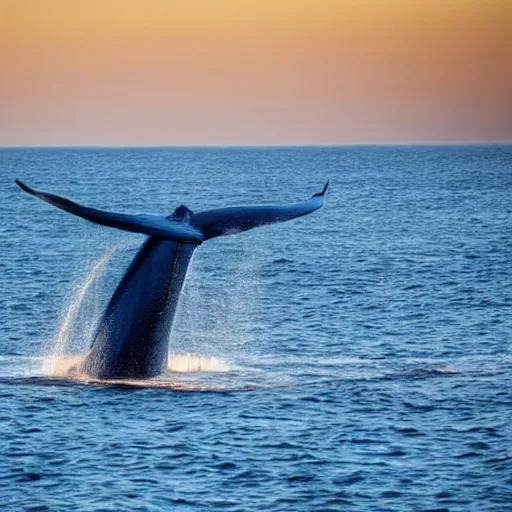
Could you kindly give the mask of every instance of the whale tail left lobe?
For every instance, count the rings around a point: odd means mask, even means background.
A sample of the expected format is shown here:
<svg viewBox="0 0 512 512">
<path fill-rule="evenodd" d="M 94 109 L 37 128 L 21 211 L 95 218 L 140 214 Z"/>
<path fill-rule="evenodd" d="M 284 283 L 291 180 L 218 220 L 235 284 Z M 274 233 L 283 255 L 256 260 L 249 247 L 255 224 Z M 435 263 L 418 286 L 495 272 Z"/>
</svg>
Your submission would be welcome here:
<svg viewBox="0 0 512 512">
<path fill-rule="evenodd" d="M 92 208 L 85 207 L 59 196 L 34 190 L 19 180 L 15 181 L 24 191 L 41 199 L 65 211 L 83 218 L 97 224 L 113 227 L 123 230 L 157 236 L 161 238 L 181 242 L 188 242 L 198 244 L 202 243 L 204 237 L 200 231 L 192 227 L 189 222 L 184 222 L 179 218 L 168 218 L 150 215 L 131 215 L 104 211 Z"/>
</svg>

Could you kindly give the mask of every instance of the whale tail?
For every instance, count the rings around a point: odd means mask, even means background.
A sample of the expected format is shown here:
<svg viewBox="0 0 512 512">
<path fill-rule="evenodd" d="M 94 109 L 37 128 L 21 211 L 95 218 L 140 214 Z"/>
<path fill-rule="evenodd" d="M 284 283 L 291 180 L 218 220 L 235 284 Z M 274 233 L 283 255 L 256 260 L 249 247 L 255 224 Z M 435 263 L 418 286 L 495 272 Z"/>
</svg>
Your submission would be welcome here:
<svg viewBox="0 0 512 512">
<path fill-rule="evenodd" d="M 103 379 L 126 378 L 148 378 L 160 374 L 167 365 L 169 339 L 181 291 L 186 277 L 187 269 L 196 246 L 204 241 L 215 237 L 244 231 L 263 225 L 287 221 L 312 212 L 324 204 L 328 182 L 322 191 L 303 202 L 281 206 L 270 205 L 231 207 L 206 211 L 196 214 L 182 205 L 167 217 L 113 213 L 85 207 L 58 196 L 37 191 L 17 180 L 17 184 L 25 191 L 63 210 L 95 223 L 134 232 L 150 235 L 137 254 L 114 292 L 100 321 L 89 352 L 80 370 L 94 378 Z"/>
<path fill-rule="evenodd" d="M 148 215 L 131 215 L 111 212 L 85 207 L 59 196 L 34 190 L 19 180 L 15 180 L 22 190 L 43 200 L 56 207 L 95 223 L 133 232 L 141 233 L 177 242 L 199 244 L 206 240 L 217 237 L 242 232 L 259 226 L 287 221 L 313 212 L 323 206 L 329 184 L 328 180 L 321 192 L 314 195 L 306 201 L 287 205 L 271 205 L 237 206 L 211 210 L 195 214 L 183 205 L 177 208 L 174 213 L 167 217 Z"/>
</svg>

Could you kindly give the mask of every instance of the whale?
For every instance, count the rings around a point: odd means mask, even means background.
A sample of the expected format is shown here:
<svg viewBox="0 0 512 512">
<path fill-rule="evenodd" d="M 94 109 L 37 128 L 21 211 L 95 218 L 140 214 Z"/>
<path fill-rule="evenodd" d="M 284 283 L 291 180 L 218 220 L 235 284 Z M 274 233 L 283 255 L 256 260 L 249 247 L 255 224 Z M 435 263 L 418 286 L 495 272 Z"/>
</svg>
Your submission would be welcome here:
<svg viewBox="0 0 512 512">
<path fill-rule="evenodd" d="M 305 201 L 286 205 L 268 205 L 234 206 L 195 213 L 182 204 L 168 216 L 136 215 L 110 212 L 82 206 L 65 198 L 33 189 L 19 180 L 15 181 L 22 190 L 60 209 L 94 223 L 148 236 L 136 254 L 111 297 L 99 321 L 89 350 L 78 371 L 94 379 L 108 380 L 121 379 L 147 379 L 158 376 L 167 368 L 170 336 L 179 301 L 180 295 L 194 251 L 206 241 L 217 237 L 239 233 L 261 226 L 288 221 L 311 213 L 323 206 L 329 185 L 329 180 L 321 192 L 315 194 Z"/>
</svg>

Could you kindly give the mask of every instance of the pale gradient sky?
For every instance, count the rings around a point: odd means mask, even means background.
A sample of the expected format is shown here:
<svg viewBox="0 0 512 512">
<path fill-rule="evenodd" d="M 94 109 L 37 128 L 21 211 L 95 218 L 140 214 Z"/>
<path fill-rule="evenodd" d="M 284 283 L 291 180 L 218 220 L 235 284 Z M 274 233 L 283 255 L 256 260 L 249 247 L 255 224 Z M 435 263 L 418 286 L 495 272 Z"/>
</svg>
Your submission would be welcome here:
<svg viewBox="0 0 512 512">
<path fill-rule="evenodd" d="M 512 141 L 512 0 L 33 0 L 0 0 L 0 145 L 181 145 L 406 143 Z"/>
</svg>

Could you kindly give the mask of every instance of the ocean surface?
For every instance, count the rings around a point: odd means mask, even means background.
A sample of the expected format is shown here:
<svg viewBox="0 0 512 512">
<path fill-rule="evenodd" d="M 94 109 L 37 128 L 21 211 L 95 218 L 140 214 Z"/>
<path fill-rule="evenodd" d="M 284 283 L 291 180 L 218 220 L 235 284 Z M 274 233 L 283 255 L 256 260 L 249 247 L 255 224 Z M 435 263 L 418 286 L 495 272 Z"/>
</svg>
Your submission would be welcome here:
<svg viewBox="0 0 512 512">
<path fill-rule="evenodd" d="M 132 511 L 446 511 L 505 512 L 512 508 L 512 147 L 365 147 L 243 148 L 0 148 L 0 510 L 7 512 Z M 208 241 L 197 250 L 188 275 L 170 344 L 169 372 L 153 381 L 109 385 L 68 379 L 58 366 L 87 351 L 98 317 L 144 236 L 90 224 L 24 193 L 13 183 L 16 176 L 37 189 L 61 195 L 88 206 L 120 212 L 169 215 L 181 203 L 196 211 L 236 204 L 295 202 L 309 198 L 331 177 L 331 187 L 325 208 L 300 219 Z"/>
</svg>

